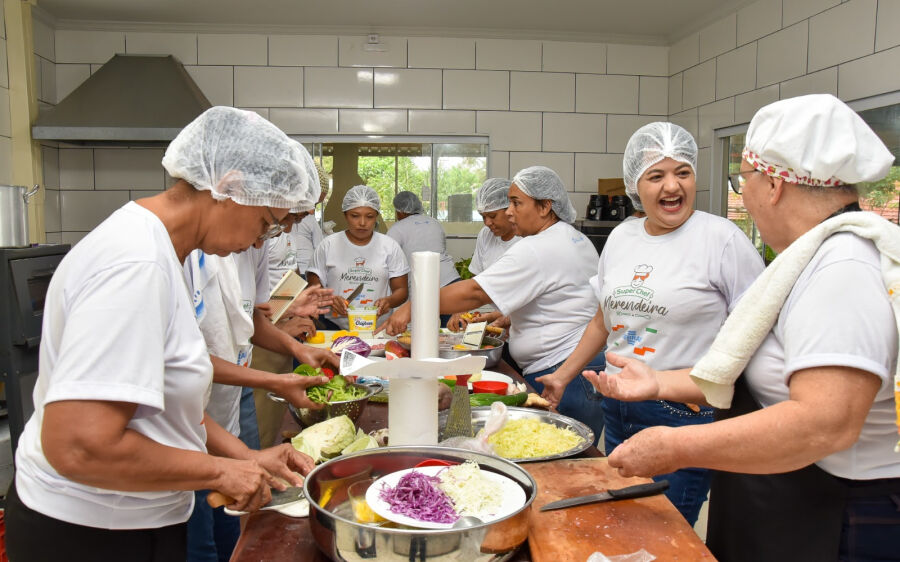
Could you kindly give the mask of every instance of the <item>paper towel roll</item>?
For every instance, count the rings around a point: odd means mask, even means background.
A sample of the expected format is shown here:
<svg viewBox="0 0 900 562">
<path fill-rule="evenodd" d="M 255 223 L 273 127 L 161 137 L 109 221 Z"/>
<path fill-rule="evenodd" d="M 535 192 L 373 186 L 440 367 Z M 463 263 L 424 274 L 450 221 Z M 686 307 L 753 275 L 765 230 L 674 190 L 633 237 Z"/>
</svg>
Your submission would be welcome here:
<svg viewBox="0 0 900 562">
<path fill-rule="evenodd" d="M 424 359 L 438 357 L 438 347 L 440 322 L 439 315 L 439 303 L 440 255 L 435 252 L 416 252 L 412 254 L 411 273 L 412 278 L 410 299 L 411 303 L 411 355 L 413 359 Z"/>
</svg>

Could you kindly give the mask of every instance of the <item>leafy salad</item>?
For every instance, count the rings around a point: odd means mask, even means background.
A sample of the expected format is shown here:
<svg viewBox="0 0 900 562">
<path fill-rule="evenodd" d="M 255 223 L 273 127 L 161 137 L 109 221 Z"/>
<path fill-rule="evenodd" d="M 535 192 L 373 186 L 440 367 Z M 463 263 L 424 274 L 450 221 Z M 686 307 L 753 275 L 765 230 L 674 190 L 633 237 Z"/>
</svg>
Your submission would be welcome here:
<svg viewBox="0 0 900 562">
<path fill-rule="evenodd" d="M 305 364 L 300 364 L 294 371 L 295 374 L 303 376 L 326 376 L 330 379 L 327 384 L 309 387 L 306 392 L 311 401 L 322 404 L 343 401 L 352 400 L 363 397 L 366 393 L 365 390 L 351 385 L 343 375 L 335 374 L 329 369 L 313 367 Z"/>
</svg>

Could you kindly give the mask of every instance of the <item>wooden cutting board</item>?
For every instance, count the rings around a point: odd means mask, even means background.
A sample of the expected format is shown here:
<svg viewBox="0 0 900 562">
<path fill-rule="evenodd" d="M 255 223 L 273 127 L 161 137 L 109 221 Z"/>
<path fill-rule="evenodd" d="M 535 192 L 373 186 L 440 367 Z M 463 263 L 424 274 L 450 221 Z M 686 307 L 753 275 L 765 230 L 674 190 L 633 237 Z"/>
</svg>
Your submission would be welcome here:
<svg viewBox="0 0 900 562">
<path fill-rule="evenodd" d="M 608 556 L 633 553 L 643 548 L 661 561 L 676 560 L 683 561 L 714 560 L 712 555 L 691 527 L 664 495 L 592 504 L 540 513 L 539 508 L 553 501 L 649 482 L 643 478 L 625 478 L 609 467 L 605 458 L 592 458 L 521 464 L 534 478 L 538 485 L 538 493 L 530 511 L 528 542 L 533 562 L 561 562 L 570 561 L 585 562 L 591 554 L 598 551 Z"/>
</svg>

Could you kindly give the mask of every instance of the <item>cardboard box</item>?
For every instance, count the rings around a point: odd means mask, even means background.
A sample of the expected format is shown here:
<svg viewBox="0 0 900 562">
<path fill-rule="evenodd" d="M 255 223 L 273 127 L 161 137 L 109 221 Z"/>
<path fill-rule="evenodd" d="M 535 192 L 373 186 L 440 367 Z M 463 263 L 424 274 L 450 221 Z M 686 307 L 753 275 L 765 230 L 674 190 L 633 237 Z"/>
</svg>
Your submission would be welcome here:
<svg viewBox="0 0 900 562">
<path fill-rule="evenodd" d="M 611 196 L 614 195 L 625 195 L 625 191 L 624 180 L 621 178 L 600 178 L 598 181 L 598 194 Z"/>
</svg>

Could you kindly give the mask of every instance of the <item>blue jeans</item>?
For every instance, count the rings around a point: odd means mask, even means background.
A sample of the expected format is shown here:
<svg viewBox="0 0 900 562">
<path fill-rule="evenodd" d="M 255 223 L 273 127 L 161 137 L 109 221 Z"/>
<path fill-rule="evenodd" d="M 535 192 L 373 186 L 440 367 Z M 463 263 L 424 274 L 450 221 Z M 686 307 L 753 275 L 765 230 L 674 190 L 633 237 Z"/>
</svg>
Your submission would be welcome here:
<svg viewBox="0 0 900 562">
<path fill-rule="evenodd" d="M 600 405 L 604 399 L 583 376 L 579 375 L 567 385 L 557 410 L 562 414 L 575 419 L 584 423 L 594 432 L 595 439 L 599 439 L 604 427 L 604 417 Z M 524 376 L 527 382 L 536 389 L 538 393 L 543 393 L 544 385 L 534 380 L 539 377 L 556 371 L 562 364 L 561 362 L 551 367 Z M 585 368 L 590 370 L 601 371 L 606 368 L 605 349 L 592 359 Z"/>
<path fill-rule="evenodd" d="M 676 427 L 709 423 L 713 421 L 713 408 L 702 407 L 697 414 L 683 404 L 665 401 L 624 402 L 606 397 L 602 404 L 606 426 L 605 441 L 607 455 L 626 439 L 651 426 L 661 426 Z M 695 524 L 703 503 L 707 497 L 710 485 L 710 473 L 707 469 L 689 468 L 654 477 L 655 482 L 666 478 L 670 483 L 666 494 L 668 498 L 691 525 Z"/>
<path fill-rule="evenodd" d="M 187 523 L 187 562 L 225 562 L 229 560 L 240 535 L 240 517 L 225 515 L 223 507 L 215 508 L 210 507 L 206 500 L 209 491 L 195 491 L 195 502 L 194 509 Z"/>
<path fill-rule="evenodd" d="M 240 424 L 240 432 L 239 437 L 244 444 L 251 449 L 258 450 L 261 448 L 254 398 L 253 389 L 249 387 L 243 387 L 241 393 L 239 418 Z"/>
</svg>

